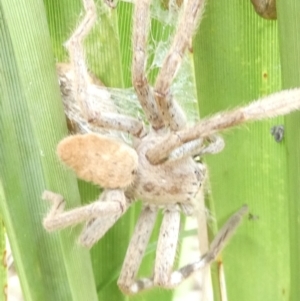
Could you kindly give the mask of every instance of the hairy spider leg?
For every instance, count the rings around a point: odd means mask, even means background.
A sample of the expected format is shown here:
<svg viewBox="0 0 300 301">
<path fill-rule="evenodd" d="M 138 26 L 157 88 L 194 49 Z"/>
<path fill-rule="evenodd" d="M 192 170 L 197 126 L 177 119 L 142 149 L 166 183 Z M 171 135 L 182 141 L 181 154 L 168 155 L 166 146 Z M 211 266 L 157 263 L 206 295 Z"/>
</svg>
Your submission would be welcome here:
<svg viewBox="0 0 300 301">
<path fill-rule="evenodd" d="M 143 208 L 134 230 L 134 232 L 127 250 L 126 254 L 121 271 L 118 281 L 118 285 L 122 291 L 126 294 L 130 294 L 135 293 L 136 288 L 136 281 L 135 279 L 137 274 L 144 254 L 152 232 L 155 222 L 158 211 L 158 208 L 151 208 L 147 206 Z"/>
<path fill-rule="evenodd" d="M 177 148 L 188 142 L 201 138 L 208 137 L 218 132 L 247 122 L 265 119 L 288 114 L 296 110 L 300 110 L 300 89 L 292 89 L 290 90 L 284 90 L 270 95 L 253 102 L 243 107 L 240 107 L 227 112 L 222 112 L 202 120 L 195 125 L 191 127 L 168 135 L 147 152 L 147 159 L 153 164 L 158 164 L 167 159 L 170 153 Z"/>
<path fill-rule="evenodd" d="M 149 84 L 145 73 L 145 69 L 147 61 L 147 46 L 147 35 L 149 30 L 150 24 L 150 6 L 151 0 L 140 0 L 135 2 L 134 7 L 133 28 L 133 49 L 132 72 L 132 83 L 134 87 L 138 97 L 138 99 L 145 113 L 146 117 L 154 129 L 159 129 L 164 127 L 164 123 L 158 111 L 156 103 L 154 97 L 152 88 Z"/>
<path fill-rule="evenodd" d="M 186 118 L 183 111 L 173 97 L 170 91 L 170 87 L 178 69 L 179 69 L 185 52 L 191 43 L 192 37 L 199 23 L 204 10 L 204 6 L 205 0 L 188 0 L 184 9 L 184 10 L 171 46 L 165 58 L 161 69 L 158 74 L 154 88 L 154 92 L 157 105 L 163 117 L 165 124 L 170 126 L 171 130 L 176 131 L 182 129 L 186 126 Z"/>
<path fill-rule="evenodd" d="M 75 78 L 74 83 L 75 98 L 82 110 L 87 120 L 91 123 L 101 127 L 117 130 L 129 133 L 137 137 L 143 136 L 145 134 L 144 130 L 144 126 L 141 121 L 130 116 L 126 116 L 121 114 L 108 112 L 97 112 L 90 108 L 92 93 L 88 93 L 92 88 L 89 78 L 90 78 L 85 61 L 83 42 L 87 35 L 89 34 L 95 23 L 97 18 L 97 13 L 95 4 L 93 0 L 83 0 L 85 12 L 85 16 L 69 39 L 65 44 L 66 47 L 69 53 L 70 60 L 73 66 Z"/>
<path fill-rule="evenodd" d="M 164 288 L 171 289 L 176 287 L 180 284 L 192 274 L 197 271 L 203 269 L 215 261 L 220 253 L 223 249 L 242 221 L 243 218 L 248 211 L 248 207 L 245 205 L 231 216 L 215 237 L 211 244 L 208 252 L 197 261 L 172 272 L 172 267 L 177 246 L 179 217 L 174 211 L 168 211 L 165 219 L 164 219 L 162 227 L 160 231 L 160 237 L 158 242 L 156 262 L 155 266 L 154 277 L 150 278 L 143 278 L 135 280 L 133 278 L 137 273 L 141 259 L 139 253 L 140 250 L 144 252 L 147 243 L 145 238 L 142 244 L 142 249 L 135 250 L 134 246 L 137 242 L 138 237 L 134 235 L 131 245 L 131 251 L 138 257 L 131 257 L 127 262 L 126 268 L 122 269 L 122 273 L 118 283 L 122 291 L 127 294 L 134 294 L 158 285 Z M 144 233 L 140 230 L 135 233 L 140 237 Z M 144 225 L 139 226 L 145 230 L 147 223 Z M 134 265 L 134 270 L 131 269 L 130 263 Z M 133 261 L 137 258 L 138 260 L 138 264 Z M 146 231 L 150 231 L 150 227 L 148 227 Z M 146 233 L 149 237 L 150 233 Z"/>
<path fill-rule="evenodd" d="M 101 195 L 99 199 L 92 203 L 87 205 L 72 209 L 68 211 L 64 211 L 65 201 L 63 197 L 59 194 L 49 191 L 44 191 L 42 198 L 52 203 L 52 207 L 47 215 L 44 219 L 43 224 L 47 231 L 53 231 L 66 228 L 67 227 L 90 220 L 94 218 L 110 216 L 120 216 L 126 211 L 129 206 L 123 191 L 121 190 L 105 190 Z"/>
</svg>

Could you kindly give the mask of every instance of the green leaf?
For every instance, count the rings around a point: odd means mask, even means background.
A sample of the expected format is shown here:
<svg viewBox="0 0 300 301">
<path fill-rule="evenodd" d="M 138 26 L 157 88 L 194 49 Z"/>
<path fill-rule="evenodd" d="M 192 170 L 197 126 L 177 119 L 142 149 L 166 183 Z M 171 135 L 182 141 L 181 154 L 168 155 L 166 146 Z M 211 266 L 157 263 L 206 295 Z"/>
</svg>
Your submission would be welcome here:
<svg viewBox="0 0 300 301">
<path fill-rule="evenodd" d="M 249 205 L 251 216 L 245 220 L 223 253 L 222 261 L 225 269 L 225 278 L 229 300 L 273 300 L 288 300 L 291 287 L 289 254 L 295 250 L 290 249 L 289 209 L 290 202 L 288 192 L 290 181 L 286 159 L 288 143 L 286 138 L 280 143 L 276 142 L 270 133 L 271 126 L 284 123 L 283 117 L 243 126 L 224 134 L 226 146 L 222 153 L 207 157 L 211 190 L 210 201 L 217 217 L 219 226 L 236 210 L 245 203 Z M 198 93 L 201 117 L 220 111 L 243 105 L 253 100 L 281 89 L 281 74 L 278 42 L 277 21 L 265 21 L 255 13 L 250 1 L 208 1 L 205 15 L 195 42 L 196 56 L 195 60 Z M 215 300 L 220 300 L 219 283 L 215 282 Z M 213 271 L 214 278 L 218 279 L 218 271 L 215 267 Z"/>
<path fill-rule="evenodd" d="M 300 260 L 299 256 L 300 246 L 300 234 L 299 219 L 300 205 L 299 200 L 300 190 L 299 186 L 300 176 L 300 162 L 299 158 L 300 140 L 299 132 L 300 124 L 300 116 L 298 111 L 285 118 L 285 130 L 287 167 L 288 171 L 287 178 L 287 192 L 286 205 L 288 208 L 289 241 L 287 242 L 289 246 L 290 252 L 288 259 L 290 260 L 290 300 L 299 300 L 300 296 L 300 289 L 298 285 Z M 300 1 L 292 0 L 287 1 L 278 1 L 277 6 L 279 34 L 279 42 L 281 58 L 282 79 L 283 87 L 288 88 L 300 86 L 300 61 L 299 57 L 300 51 L 300 33 L 299 29 L 300 11 Z"/>
<path fill-rule="evenodd" d="M 0 71 L 1 106 L 0 119 L 0 178 L 3 189 L 1 196 L 0 209 L 10 241 L 25 300 L 96 300 L 96 291 L 88 252 L 77 246 L 76 241 L 77 231 L 65 231 L 60 234 L 49 234 L 42 228 L 42 219 L 50 205 L 41 200 L 43 189 L 49 189 L 61 192 L 72 201 L 72 206 L 79 205 L 79 196 L 74 176 L 64 171 L 55 156 L 54 150 L 58 140 L 66 134 L 65 118 L 63 113 L 56 73 L 53 63 L 53 56 L 43 3 L 42 1 L 0 1 Z"/>
</svg>

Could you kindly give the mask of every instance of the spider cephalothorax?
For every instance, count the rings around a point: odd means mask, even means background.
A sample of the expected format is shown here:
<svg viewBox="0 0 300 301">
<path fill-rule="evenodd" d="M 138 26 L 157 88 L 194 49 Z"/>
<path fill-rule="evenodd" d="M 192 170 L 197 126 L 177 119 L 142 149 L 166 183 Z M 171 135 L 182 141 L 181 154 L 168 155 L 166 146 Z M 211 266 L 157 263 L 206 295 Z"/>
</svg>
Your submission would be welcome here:
<svg viewBox="0 0 300 301">
<path fill-rule="evenodd" d="M 72 90 L 76 101 L 87 121 L 99 127 L 129 133 L 133 138 L 131 147 L 123 142 L 98 134 L 75 135 L 66 138 L 59 143 L 57 152 L 61 160 L 73 169 L 79 177 L 98 185 L 104 189 L 98 200 L 88 205 L 65 211 L 63 196 L 46 190 L 43 197 L 53 202 L 52 208 L 44 220 L 44 227 L 50 231 L 67 227 L 76 223 L 87 222 L 78 241 L 84 246 L 90 247 L 103 236 L 134 202 L 140 199 L 143 203 L 143 208 L 127 251 L 118 284 L 124 293 L 132 294 L 156 285 L 167 288 L 175 287 L 195 271 L 203 268 L 214 260 L 239 224 L 248 207 L 244 206 L 230 218 L 214 239 L 207 254 L 195 262 L 187 265 L 177 271 L 173 270 L 180 223 L 180 212 L 192 214 L 194 198 L 205 178 L 205 166 L 193 158 L 208 153 L 213 154 L 221 151 L 224 146 L 223 140 L 214 134 L 224 129 L 249 121 L 286 114 L 300 108 L 300 91 L 296 89 L 277 93 L 243 107 L 231 111 L 218 114 L 189 127 L 184 113 L 173 97 L 170 87 L 199 22 L 204 6 L 204 0 L 188 0 L 185 5 L 172 43 L 159 72 L 153 87 L 149 86 L 145 69 L 147 57 L 146 46 L 149 21 L 150 0 L 139 0 L 135 2 L 133 33 L 133 48 L 132 81 L 138 100 L 149 123 L 148 129 L 140 119 L 110 111 L 96 111 L 91 109 L 91 103 L 95 98 L 101 100 L 97 85 L 90 82 L 85 62 L 82 41 L 90 31 L 96 19 L 96 8 L 93 0 L 83 0 L 86 13 L 84 18 L 66 44 L 74 74 Z M 153 277 L 136 280 L 136 276 L 153 228 L 159 209 L 163 209 L 163 219 L 158 240 Z"/>
<path fill-rule="evenodd" d="M 166 161 L 158 165 L 152 165 L 146 157 L 147 151 L 160 140 L 158 135 L 154 133 L 151 133 L 134 143 L 134 147 L 137 152 L 139 159 L 139 166 L 137 176 L 129 190 L 135 199 L 141 199 L 147 203 L 159 206 L 177 204 L 185 204 L 190 203 L 197 193 L 204 180 L 205 172 L 205 167 L 201 163 L 197 163 L 190 157 L 177 158 L 177 159 Z"/>
</svg>

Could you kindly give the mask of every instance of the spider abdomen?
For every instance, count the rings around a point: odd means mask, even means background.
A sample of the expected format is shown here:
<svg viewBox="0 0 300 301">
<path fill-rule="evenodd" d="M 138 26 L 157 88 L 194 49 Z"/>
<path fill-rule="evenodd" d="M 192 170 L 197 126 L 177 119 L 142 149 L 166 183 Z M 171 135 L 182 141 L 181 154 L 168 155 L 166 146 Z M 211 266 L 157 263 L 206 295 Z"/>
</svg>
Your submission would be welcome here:
<svg viewBox="0 0 300 301">
<path fill-rule="evenodd" d="M 130 185 L 133 181 L 136 174 L 138 163 L 138 157 L 134 149 L 121 142 L 99 135 L 90 133 L 92 134 L 70 136 L 62 140 L 57 147 L 57 153 L 60 159 L 67 165 L 73 169 L 78 177 L 86 181 L 91 182 L 104 188 L 113 189 L 120 188 L 124 188 Z"/>
</svg>

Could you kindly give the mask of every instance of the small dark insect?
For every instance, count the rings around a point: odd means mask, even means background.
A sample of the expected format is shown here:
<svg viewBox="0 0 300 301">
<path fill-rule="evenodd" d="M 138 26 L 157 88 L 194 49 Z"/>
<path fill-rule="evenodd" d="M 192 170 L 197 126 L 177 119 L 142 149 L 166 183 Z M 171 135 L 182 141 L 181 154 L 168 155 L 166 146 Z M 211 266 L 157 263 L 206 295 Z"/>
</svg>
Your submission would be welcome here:
<svg viewBox="0 0 300 301">
<path fill-rule="evenodd" d="M 275 125 L 277 126 L 273 126 L 270 131 L 271 135 L 274 136 L 275 141 L 279 143 L 280 142 L 283 140 L 284 136 L 284 126 L 282 125 Z"/>
</svg>

